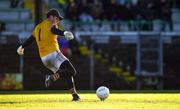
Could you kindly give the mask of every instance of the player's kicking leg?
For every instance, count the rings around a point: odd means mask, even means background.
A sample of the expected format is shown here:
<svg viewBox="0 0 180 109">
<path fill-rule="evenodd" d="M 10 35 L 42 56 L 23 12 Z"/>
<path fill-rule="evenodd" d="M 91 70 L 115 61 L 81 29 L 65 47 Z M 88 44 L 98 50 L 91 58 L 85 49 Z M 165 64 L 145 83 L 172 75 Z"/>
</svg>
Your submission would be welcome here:
<svg viewBox="0 0 180 109">
<path fill-rule="evenodd" d="M 46 87 L 50 87 L 48 86 L 52 83 L 51 82 L 55 81 L 60 78 L 64 78 L 67 82 L 68 88 L 72 95 L 73 99 L 71 100 L 76 101 L 80 100 L 80 98 L 76 90 L 74 81 L 74 77 L 76 73 L 76 71 L 72 64 L 67 60 L 63 62 L 60 67 L 58 71 L 55 73 L 51 75 L 46 75 L 45 82 Z"/>
</svg>

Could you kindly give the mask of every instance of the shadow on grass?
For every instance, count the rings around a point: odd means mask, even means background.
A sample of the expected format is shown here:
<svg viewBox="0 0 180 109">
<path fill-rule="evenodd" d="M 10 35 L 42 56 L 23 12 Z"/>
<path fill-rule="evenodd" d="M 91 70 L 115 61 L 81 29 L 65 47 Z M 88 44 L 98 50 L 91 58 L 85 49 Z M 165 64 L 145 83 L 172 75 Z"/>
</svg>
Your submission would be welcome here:
<svg viewBox="0 0 180 109">
<path fill-rule="evenodd" d="M 23 102 L 0 102 L 0 104 L 14 104 L 21 103 Z"/>
<path fill-rule="evenodd" d="M 56 91 L 58 90 L 52 90 L 54 91 L 50 90 L 44 90 L 46 91 L 40 90 L 42 91 L 0 91 L 0 95 L 8 94 L 6 95 L 13 94 L 69 94 L 69 92 L 64 90 Z M 135 90 L 131 90 L 133 91 L 127 90 L 113 90 L 109 92 L 112 93 L 116 93 L 114 94 L 118 93 L 116 94 L 127 93 L 158 93 L 156 94 L 161 93 L 180 93 L 180 90 L 139 90 L 141 91 Z M 81 94 L 94 94 L 97 92 L 93 90 L 82 90 L 78 92 Z"/>
</svg>

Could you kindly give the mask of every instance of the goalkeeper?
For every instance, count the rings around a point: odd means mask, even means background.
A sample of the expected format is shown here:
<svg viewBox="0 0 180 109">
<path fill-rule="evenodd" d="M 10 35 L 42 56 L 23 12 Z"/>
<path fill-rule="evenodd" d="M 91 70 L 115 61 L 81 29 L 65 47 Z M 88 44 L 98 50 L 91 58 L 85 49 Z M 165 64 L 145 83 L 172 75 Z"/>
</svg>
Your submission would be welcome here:
<svg viewBox="0 0 180 109">
<path fill-rule="evenodd" d="M 59 23 L 63 18 L 56 9 L 50 9 L 47 14 L 47 18 L 35 27 L 33 31 L 31 36 L 17 49 L 17 51 L 19 55 L 23 55 L 24 53 L 24 48 L 30 45 L 35 41 L 36 41 L 41 59 L 44 66 L 51 70 L 54 73 L 51 75 L 46 75 L 45 82 L 45 86 L 48 87 L 52 82 L 57 80 L 60 78 L 64 78 L 67 82 L 68 88 L 71 93 L 72 93 L 73 99 L 71 100 L 76 101 L 80 100 L 80 98 L 76 90 L 75 85 L 73 78 L 75 76 L 76 72 L 75 68 L 73 66 L 69 60 L 63 55 L 59 49 L 59 47 L 57 39 L 58 36 L 63 36 L 68 40 L 70 40 L 74 38 L 73 34 L 69 31 L 63 31 L 57 28 Z"/>
</svg>

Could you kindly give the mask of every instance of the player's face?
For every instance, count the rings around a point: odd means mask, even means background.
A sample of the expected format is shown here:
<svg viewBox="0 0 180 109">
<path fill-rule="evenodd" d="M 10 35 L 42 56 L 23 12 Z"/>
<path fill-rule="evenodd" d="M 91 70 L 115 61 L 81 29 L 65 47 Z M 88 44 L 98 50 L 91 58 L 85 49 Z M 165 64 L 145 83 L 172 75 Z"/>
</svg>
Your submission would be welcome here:
<svg viewBox="0 0 180 109">
<path fill-rule="evenodd" d="M 49 20 L 54 23 L 59 23 L 60 21 L 58 17 L 54 16 L 51 16 L 50 15 Z"/>
<path fill-rule="evenodd" d="M 54 21 L 55 19 L 56 23 L 59 23 L 60 21 L 58 17 L 54 16 Z"/>
</svg>

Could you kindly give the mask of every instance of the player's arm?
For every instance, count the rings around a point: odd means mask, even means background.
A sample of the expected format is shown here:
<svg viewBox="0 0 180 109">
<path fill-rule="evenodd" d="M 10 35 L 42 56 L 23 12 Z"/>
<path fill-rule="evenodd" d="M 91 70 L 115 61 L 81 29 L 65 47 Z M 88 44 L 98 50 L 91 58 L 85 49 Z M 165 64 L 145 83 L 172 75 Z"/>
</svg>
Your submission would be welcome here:
<svg viewBox="0 0 180 109">
<path fill-rule="evenodd" d="M 51 28 L 51 32 L 54 34 L 62 36 L 64 36 L 64 31 L 57 28 L 56 29 L 56 25 L 53 25 Z"/>
<path fill-rule="evenodd" d="M 35 40 L 34 36 L 32 34 L 22 45 L 21 44 L 17 50 L 17 52 L 19 55 L 23 55 L 24 53 L 24 48 L 32 44 Z"/>
<path fill-rule="evenodd" d="M 56 25 L 53 25 L 51 28 L 51 32 L 54 34 L 62 36 L 66 36 L 64 37 L 68 40 L 70 40 L 74 39 L 74 34 L 73 36 L 72 32 L 68 31 L 63 31 L 57 28 L 56 29 Z"/>
</svg>

